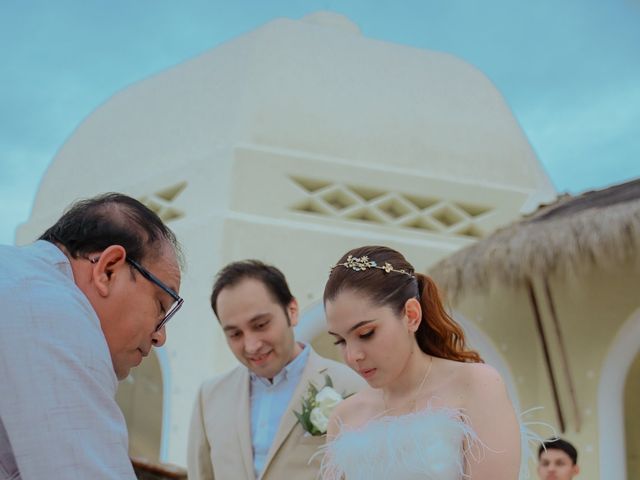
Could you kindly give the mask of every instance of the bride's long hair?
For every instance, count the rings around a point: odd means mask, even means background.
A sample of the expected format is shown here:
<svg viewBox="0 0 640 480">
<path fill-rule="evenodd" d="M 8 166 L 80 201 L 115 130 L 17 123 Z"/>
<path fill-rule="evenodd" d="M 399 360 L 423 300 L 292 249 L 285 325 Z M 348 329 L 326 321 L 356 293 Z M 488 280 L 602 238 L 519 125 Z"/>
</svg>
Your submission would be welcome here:
<svg viewBox="0 0 640 480">
<path fill-rule="evenodd" d="M 418 346 L 424 353 L 441 358 L 464 362 L 483 362 L 478 353 L 467 348 L 463 330 L 445 310 L 438 288 L 434 281 L 426 275 L 415 272 L 414 267 L 398 252 L 385 246 L 364 246 L 345 253 L 332 270 L 325 288 L 323 299 L 324 303 L 334 299 L 340 292 L 348 290 L 365 295 L 377 306 L 389 306 L 400 315 L 403 311 L 407 300 L 413 298 L 419 299 L 422 309 L 422 320 L 415 335 Z M 368 268 L 358 271 L 338 264 L 346 263 L 348 256 L 357 258 L 368 257 L 368 261 L 375 261 L 378 266 L 383 266 L 387 261 L 395 271 L 387 272 L 379 268 Z M 409 274 L 399 273 L 402 269 Z"/>
</svg>

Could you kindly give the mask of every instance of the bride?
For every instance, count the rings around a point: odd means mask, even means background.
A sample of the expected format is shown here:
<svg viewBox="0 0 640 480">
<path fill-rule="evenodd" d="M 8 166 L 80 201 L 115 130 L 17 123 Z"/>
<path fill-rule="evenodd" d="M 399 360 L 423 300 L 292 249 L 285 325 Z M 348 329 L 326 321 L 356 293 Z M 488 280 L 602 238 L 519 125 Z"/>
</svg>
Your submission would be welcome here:
<svg viewBox="0 0 640 480">
<path fill-rule="evenodd" d="M 323 462 L 323 479 L 354 480 L 460 480 L 513 480 L 518 478 L 520 462 L 520 434 L 518 421 L 501 377 L 492 367 L 485 365 L 477 353 L 466 348 L 463 331 L 445 311 L 433 281 L 415 270 L 400 253 L 387 247 L 371 246 L 354 249 L 344 255 L 332 269 L 323 295 L 329 332 L 340 347 L 346 363 L 367 381 L 368 387 L 338 404 L 331 416 Z"/>
</svg>

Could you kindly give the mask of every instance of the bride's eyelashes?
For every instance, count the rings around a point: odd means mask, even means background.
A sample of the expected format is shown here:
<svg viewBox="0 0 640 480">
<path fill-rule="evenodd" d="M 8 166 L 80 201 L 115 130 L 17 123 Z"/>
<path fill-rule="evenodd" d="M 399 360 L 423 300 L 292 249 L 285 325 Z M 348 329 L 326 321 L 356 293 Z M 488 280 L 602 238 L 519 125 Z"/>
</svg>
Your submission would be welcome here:
<svg viewBox="0 0 640 480">
<path fill-rule="evenodd" d="M 365 340 L 369 339 L 374 336 L 375 329 L 371 329 L 357 334 L 360 339 Z M 345 340 L 341 338 L 337 338 L 335 342 L 334 341 L 334 345 L 343 345 L 345 344 Z"/>
<path fill-rule="evenodd" d="M 368 330 L 361 333 L 358 333 L 358 337 L 361 339 L 365 340 L 370 338 L 374 335 L 375 329 L 370 329 L 372 330 Z"/>
</svg>

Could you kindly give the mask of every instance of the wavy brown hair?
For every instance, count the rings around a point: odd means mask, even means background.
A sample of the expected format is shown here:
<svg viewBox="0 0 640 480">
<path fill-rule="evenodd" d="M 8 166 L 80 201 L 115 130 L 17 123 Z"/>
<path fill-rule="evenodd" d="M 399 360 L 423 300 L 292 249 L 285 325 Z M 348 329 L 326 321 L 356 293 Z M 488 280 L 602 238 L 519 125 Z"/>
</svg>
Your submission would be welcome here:
<svg viewBox="0 0 640 480">
<path fill-rule="evenodd" d="M 430 277 L 416 272 L 413 266 L 398 252 L 388 247 L 380 246 L 365 246 L 351 250 L 343 255 L 337 264 L 346 262 L 348 256 L 359 257 L 367 256 L 371 260 L 382 266 L 387 261 L 396 270 L 406 270 L 410 275 L 392 271 L 388 273 L 381 269 L 373 268 L 357 271 L 341 266 L 336 266 L 332 270 L 325 288 L 323 299 L 324 303 L 335 299 L 339 293 L 347 290 L 366 295 L 376 306 L 390 306 L 399 316 L 403 311 L 407 300 L 411 298 L 419 299 L 422 310 L 422 320 L 415 335 L 419 347 L 424 353 L 438 357 L 457 361 L 483 363 L 478 353 L 467 348 L 463 330 L 445 310 L 437 285 Z"/>
</svg>

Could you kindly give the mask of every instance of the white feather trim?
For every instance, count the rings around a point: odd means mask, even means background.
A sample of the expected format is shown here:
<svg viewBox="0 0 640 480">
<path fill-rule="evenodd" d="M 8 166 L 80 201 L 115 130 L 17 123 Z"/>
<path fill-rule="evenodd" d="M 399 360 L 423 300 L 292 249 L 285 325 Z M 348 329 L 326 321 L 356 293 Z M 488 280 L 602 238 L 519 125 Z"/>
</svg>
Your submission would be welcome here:
<svg viewBox="0 0 640 480">
<path fill-rule="evenodd" d="M 342 427 L 339 435 L 325 446 L 321 472 L 324 480 L 390 480 L 458 480 L 464 477 L 464 440 L 473 450 L 479 443 L 475 434 L 466 422 L 463 414 L 457 409 L 434 409 L 428 408 L 419 412 L 400 416 L 387 416 L 372 420 L 359 429 L 349 429 Z"/>
<path fill-rule="evenodd" d="M 485 447 L 470 426 L 466 416 L 458 409 L 428 408 L 421 411 L 401 416 L 385 416 L 375 419 L 356 429 L 341 426 L 339 435 L 335 439 L 323 446 L 319 454 L 323 455 L 321 474 L 323 480 L 457 480 L 465 479 L 464 466 L 464 456 L 479 460 L 484 453 Z M 522 460 L 519 478 L 523 480 L 529 478 L 527 464 L 528 456 L 535 456 L 534 445 L 542 440 L 526 426 L 539 422 L 523 422 L 522 417 L 534 409 L 522 413 L 520 423 Z"/>
<path fill-rule="evenodd" d="M 538 460 L 537 453 L 537 449 L 545 440 L 530 428 L 532 426 L 544 427 L 548 429 L 552 432 L 551 438 L 557 438 L 555 429 L 549 424 L 544 422 L 528 421 L 523 420 L 529 414 L 534 411 L 542 409 L 542 407 L 533 407 L 521 413 L 519 418 L 521 439 L 521 459 L 519 480 L 527 480 L 530 478 L 529 469 L 529 460 L 536 465 Z"/>
</svg>

